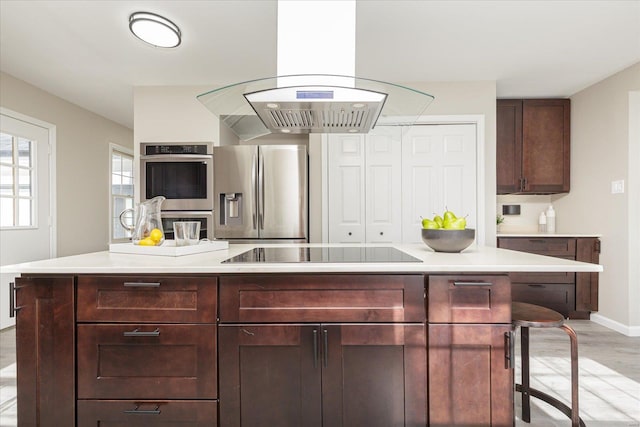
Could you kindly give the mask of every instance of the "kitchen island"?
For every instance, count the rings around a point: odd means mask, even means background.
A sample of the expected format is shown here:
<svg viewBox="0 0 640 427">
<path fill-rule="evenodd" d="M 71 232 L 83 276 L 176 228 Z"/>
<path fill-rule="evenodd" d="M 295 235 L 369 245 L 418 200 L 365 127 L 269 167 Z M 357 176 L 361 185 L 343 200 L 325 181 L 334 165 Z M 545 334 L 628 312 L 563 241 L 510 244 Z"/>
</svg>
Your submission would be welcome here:
<svg viewBox="0 0 640 427">
<path fill-rule="evenodd" d="M 231 245 L 228 250 L 178 257 L 115 254 L 102 252 L 3 267 L 3 272 L 17 272 L 16 291 L 19 426 L 175 425 L 208 426 L 396 426 L 513 425 L 513 389 L 510 272 L 600 272 L 602 266 L 487 247 L 472 247 L 459 254 L 434 253 L 423 245 L 392 245 L 415 260 L 385 262 L 357 261 L 348 257 L 336 262 L 272 262 L 227 263 L 223 261 L 254 249 L 255 245 Z M 308 248 L 353 250 L 354 245 L 310 245 L 259 245 L 304 251 Z"/>
</svg>

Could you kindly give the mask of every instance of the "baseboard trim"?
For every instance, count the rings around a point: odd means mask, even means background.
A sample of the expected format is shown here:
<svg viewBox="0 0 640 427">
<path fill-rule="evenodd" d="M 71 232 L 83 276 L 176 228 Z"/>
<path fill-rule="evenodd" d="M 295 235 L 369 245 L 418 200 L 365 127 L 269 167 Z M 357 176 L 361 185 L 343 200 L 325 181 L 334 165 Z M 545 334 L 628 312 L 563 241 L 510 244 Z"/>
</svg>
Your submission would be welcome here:
<svg viewBox="0 0 640 427">
<path fill-rule="evenodd" d="M 601 315 L 596 313 L 592 313 L 589 319 L 594 322 L 620 333 L 630 337 L 640 337 L 640 326 L 629 326 L 613 320 Z"/>
</svg>

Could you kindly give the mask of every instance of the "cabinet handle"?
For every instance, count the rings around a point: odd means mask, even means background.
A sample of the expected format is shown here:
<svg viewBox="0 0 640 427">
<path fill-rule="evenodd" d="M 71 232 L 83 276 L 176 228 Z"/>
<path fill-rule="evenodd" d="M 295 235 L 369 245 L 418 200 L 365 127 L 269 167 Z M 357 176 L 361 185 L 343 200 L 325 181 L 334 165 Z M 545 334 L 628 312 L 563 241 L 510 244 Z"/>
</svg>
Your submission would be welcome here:
<svg viewBox="0 0 640 427">
<path fill-rule="evenodd" d="M 505 332 L 504 335 L 505 357 L 505 369 L 512 369 L 514 365 L 513 357 L 515 353 L 515 330 L 511 330 L 510 332 Z"/>
<path fill-rule="evenodd" d="M 381 237 L 383 234 L 383 232 L 378 233 L 380 234 Z"/>
<path fill-rule="evenodd" d="M 545 286 L 541 284 L 528 284 L 528 287 L 537 288 L 545 288 Z"/>
<path fill-rule="evenodd" d="M 529 242 L 532 243 L 546 243 L 546 240 L 544 239 L 529 239 Z"/>
<path fill-rule="evenodd" d="M 474 281 L 455 281 L 453 282 L 454 286 L 491 286 L 494 284 L 490 282 Z"/>
<path fill-rule="evenodd" d="M 522 186 L 521 190 L 524 191 L 527 189 L 527 178 L 525 177 L 523 178 L 522 179 Z"/>
<path fill-rule="evenodd" d="M 124 410 L 123 412 L 124 414 L 145 415 L 159 415 L 162 413 L 159 409 L 159 405 L 153 410 L 141 410 L 139 409 L 139 405 L 136 405 L 135 409 L 131 410 Z"/>
<path fill-rule="evenodd" d="M 313 329 L 313 351 L 314 361 L 313 363 L 314 369 L 317 368 L 318 362 L 318 338 L 317 329 Z"/>
<path fill-rule="evenodd" d="M 323 331 L 323 340 L 324 348 L 323 346 L 324 356 L 324 367 L 326 368 L 328 365 L 328 332 L 325 328 Z"/>
<path fill-rule="evenodd" d="M 348 235 L 351 236 L 352 234 L 352 232 L 348 232 Z"/>
<path fill-rule="evenodd" d="M 9 282 L 9 293 L 10 291 L 9 298 L 9 317 L 14 318 L 16 313 L 25 306 L 15 306 L 17 290 L 25 286 L 16 286 L 14 282 Z"/>
<path fill-rule="evenodd" d="M 125 331 L 122 336 L 129 337 L 157 337 L 160 335 L 160 331 L 158 327 L 153 331 L 141 331 L 137 328 L 132 331 Z"/>
<path fill-rule="evenodd" d="M 127 287 L 142 287 L 146 288 L 153 287 L 160 287 L 160 283 L 158 282 L 124 282 L 124 286 Z"/>
</svg>

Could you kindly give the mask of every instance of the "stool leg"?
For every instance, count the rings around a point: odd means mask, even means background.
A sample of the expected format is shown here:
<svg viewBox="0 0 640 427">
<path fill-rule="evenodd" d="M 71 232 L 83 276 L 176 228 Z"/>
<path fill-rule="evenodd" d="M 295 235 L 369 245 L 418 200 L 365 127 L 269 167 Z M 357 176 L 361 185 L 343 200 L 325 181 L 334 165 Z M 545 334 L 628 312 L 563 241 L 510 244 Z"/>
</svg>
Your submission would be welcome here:
<svg viewBox="0 0 640 427">
<path fill-rule="evenodd" d="M 529 344 L 529 327 L 521 327 L 521 387 L 522 409 L 522 421 L 529 423 L 530 421 L 530 376 Z"/>
<path fill-rule="evenodd" d="M 579 427 L 580 423 L 579 412 L 578 387 L 578 349 L 577 336 L 574 330 L 569 325 L 564 324 L 560 327 L 570 336 L 571 352 L 571 413 L 572 427 Z"/>
</svg>

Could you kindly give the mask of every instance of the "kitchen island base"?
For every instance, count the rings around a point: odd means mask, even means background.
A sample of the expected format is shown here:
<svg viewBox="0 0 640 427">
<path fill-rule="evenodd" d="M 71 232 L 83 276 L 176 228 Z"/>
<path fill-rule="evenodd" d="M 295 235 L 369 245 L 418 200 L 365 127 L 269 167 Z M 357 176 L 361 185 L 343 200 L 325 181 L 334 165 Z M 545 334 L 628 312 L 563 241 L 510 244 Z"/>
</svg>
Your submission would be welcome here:
<svg viewBox="0 0 640 427">
<path fill-rule="evenodd" d="M 25 275 L 17 280 L 18 394 L 19 427 L 42 426 L 155 425 L 232 426 L 438 426 L 473 425 L 513 426 L 513 371 L 510 365 L 510 283 L 506 274 L 296 274 L 272 273 L 268 274 L 64 275 Z"/>
</svg>

